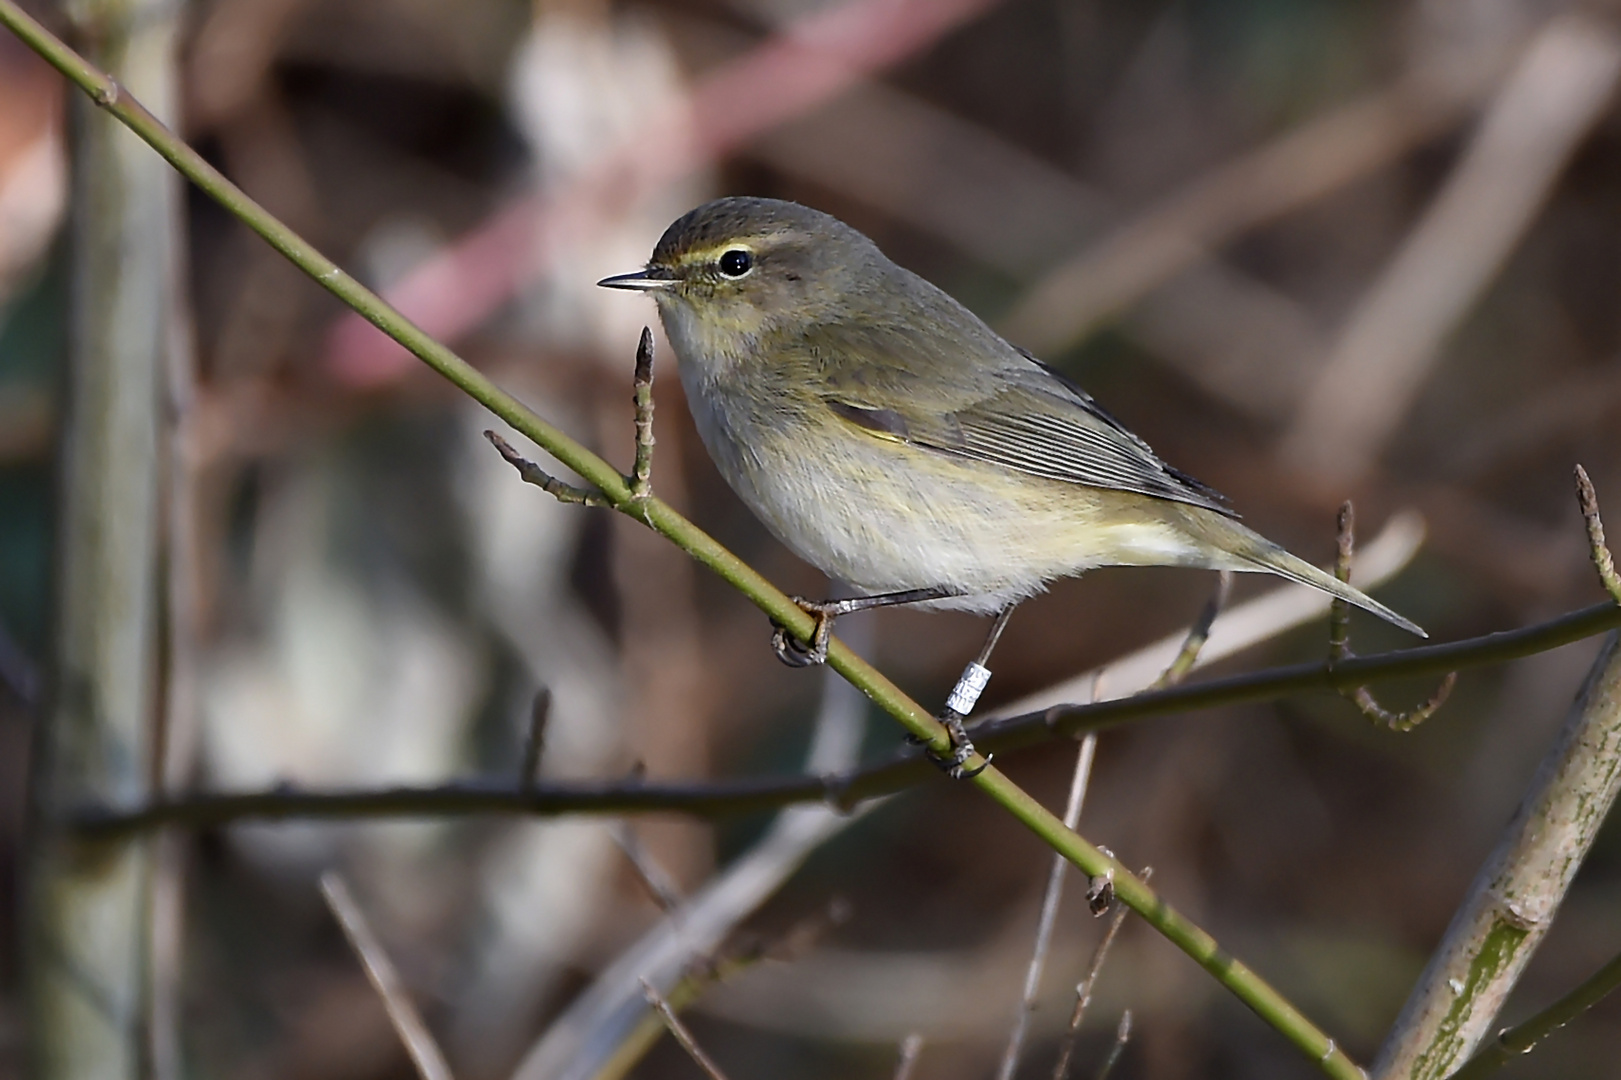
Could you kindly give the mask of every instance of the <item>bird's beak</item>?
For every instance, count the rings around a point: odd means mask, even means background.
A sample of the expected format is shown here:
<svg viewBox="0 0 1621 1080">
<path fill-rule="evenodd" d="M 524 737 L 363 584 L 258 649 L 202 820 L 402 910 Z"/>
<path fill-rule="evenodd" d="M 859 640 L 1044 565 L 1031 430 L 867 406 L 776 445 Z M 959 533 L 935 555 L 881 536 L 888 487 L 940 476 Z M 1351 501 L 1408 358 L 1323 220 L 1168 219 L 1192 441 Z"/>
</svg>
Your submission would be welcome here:
<svg viewBox="0 0 1621 1080">
<path fill-rule="evenodd" d="M 598 281 L 597 286 L 616 289 L 648 291 L 670 288 L 677 283 L 677 279 L 672 271 L 658 266 L 651 266 L 641 271 L 609 277 Z"/>
</svg>

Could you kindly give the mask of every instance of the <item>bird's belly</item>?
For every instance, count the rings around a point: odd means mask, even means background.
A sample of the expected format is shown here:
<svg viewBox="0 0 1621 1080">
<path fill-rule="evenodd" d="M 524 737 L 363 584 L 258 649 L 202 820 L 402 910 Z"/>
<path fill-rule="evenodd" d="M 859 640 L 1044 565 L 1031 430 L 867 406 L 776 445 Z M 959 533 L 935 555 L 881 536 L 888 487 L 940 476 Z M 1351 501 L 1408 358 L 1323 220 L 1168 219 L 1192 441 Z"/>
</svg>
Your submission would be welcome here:
<svg viewBox="0 0 1621 1080">
<path fill-rule="evenodd" d="M 741 422 L 733 409 L 724 417 L 698 403 L 694 410 L 700 433 L 724 477 L 769 529 L 798 555 L 827 574 L 868 593 L 943 587 L 961 597 L 936 605 L 989 612 L 1040 591 L 1048 580 L 1103 565 L 1204 564 L 1185 533 L 1157 511 L 1160 500 L 1032 477 L 1001 468 L 870 436 L 837 420 L 812 425 L 780 412 L 761 422 Z"/>
</svg>

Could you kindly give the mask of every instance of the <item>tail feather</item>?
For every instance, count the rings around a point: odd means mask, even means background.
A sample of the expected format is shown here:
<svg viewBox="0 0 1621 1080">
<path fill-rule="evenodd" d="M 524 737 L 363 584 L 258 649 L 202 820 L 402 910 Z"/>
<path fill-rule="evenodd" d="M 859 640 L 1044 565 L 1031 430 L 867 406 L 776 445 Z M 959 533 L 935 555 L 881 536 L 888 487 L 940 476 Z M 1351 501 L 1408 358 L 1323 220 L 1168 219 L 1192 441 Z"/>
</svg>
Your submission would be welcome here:
<svg viewBox="0 0 1621 1080">
<path fill-rule="evenodd" d="M 1241 554 L 1257 568 L 1317 589 L 1335 596 L 1421 638 L 1429 638 L 1421 627 L 1353 587 L 1276 545 L 1264 540 L 1261 544 Z"/>
</svg>

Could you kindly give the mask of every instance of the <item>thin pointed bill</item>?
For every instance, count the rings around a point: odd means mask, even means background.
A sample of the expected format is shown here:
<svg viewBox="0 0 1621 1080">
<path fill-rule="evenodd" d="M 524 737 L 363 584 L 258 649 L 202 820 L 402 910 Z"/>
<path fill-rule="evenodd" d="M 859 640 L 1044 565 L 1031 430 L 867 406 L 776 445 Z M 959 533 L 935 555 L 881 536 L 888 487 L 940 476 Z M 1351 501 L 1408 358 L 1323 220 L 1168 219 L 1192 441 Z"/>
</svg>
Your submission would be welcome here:
<svg viewBox="0 0 1621 1080">
<path fill-rule="evenodd" d="M 676 279 L 669 271 L 660 267 L 651 267 L 642 271 L 609 277 L 598 281 L 597 285 L 601 287 L 626 290 L 649 291 L 668 288 L 676 284 Z"/>
</svg>

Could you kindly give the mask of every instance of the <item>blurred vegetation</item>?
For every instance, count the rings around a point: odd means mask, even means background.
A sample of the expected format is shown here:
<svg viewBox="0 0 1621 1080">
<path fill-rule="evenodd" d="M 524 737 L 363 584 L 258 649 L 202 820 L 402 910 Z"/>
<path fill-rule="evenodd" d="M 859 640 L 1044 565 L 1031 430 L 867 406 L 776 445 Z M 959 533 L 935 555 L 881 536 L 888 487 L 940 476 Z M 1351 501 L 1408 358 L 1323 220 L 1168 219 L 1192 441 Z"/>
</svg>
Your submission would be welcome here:
<svg viewBox="0 0 1621 1080">
<path fill-rule="evenodd" d="M 1482 112 L 1552 5 L 1524 2 L 1001 0 L 849 91 L 681 175 L 593 216 L 563 194 L 680 94 L 819 5 L 803 0 L 459 0 L 211 0 L 188 5 L 184 134 L 236 182 L 371 285 L 396 287 L 525 197 L 580 209 L 579 221 L 542 238 L 489 311 L 461 294 L 464 272 L 433 300 L 472 311 L 455 344 L 476 365 L 614 461 L 629 465 L 631 353 L 648 309 L 590 283 L 640 264 L 670 218 L 714 193 L 792 198 L 840 215 L 991 320 L 1008 320 L 1053 270 L 1269 142 L 1426 70 L 1471 57 L 1496 72 L 1446 118 L 1328 193 L 1249 225 L 1046 359 L 1064 368 L 1173 463 L 1230 495 L 1251 525 L 1317 562 L 1333 554 L 1333 507 L 1354 496 L 1367 534 L 1399 508 L 1417 507 L 1431 526 L 1426 550 L 1380 597 L 1444 640 L 1524 624 L 1598 599 L 1568 478 L 1578 460 L 1621 508 L 1621 124 L 1612 102 L 1582 129 L 1501 265 L 1440 332 L 1413 390 L 1379 402 L 1401 418 L 1364 471 L 1313 473 L 1283 449 L 1348 326 L 1466 159 Z M 513 773 L 537 685 L 557 697 L 542 772 L 554 776 L 728 777 L 799 768 L 822 681 L 777 665 L 759 612 L 629 521 L 552 503 L 518 483 L 477 435 L 485 421 L 427 371 L 349 347 L 335 302 L 194 192 L 188 246 L 197 356 L 194 497 L 198 786 L 367 785 Z M 1391 735 L 1329 696 L 1147 721 L 1104 735 L 1081 831 L 1131 864 L 1155 867 L 1155 886 L 1367 1061 L 1525 786 L 1598 647 L 1589 641 L 1503 668 L 1466 673 L 1445 709 L 1413 734 Z M 411 1068 L 314 886 L 321 868 L 342 865 L 463 1080 L 505 1076 L 561 1009 L 660 914 L 601 822 L 241 827 L 187 839 L 180 1037 L 191 1076 L 406 1077 Z M 746 928 L 768 942 L 842 896 L 851 914 L 792 961 L 766 961 L 698 1002 L 690 1024 L 733 1079 L 889 1075 L 901 1037 L 928 1035 L 917 1077 L 988 1076 L 1012 1019 L 1048 862 L 1044 847 L 988 804 L 942 781 L 895 799 L 820 849 Z M 14 881 L 29 738 L 46 658 L 58 378 L 65 346 L 64 177 L 36 161 L 62 152 L 61 85 L 9 37 L 0 49 L 0 881 L 0 1078 L 21 1074 Z M 1137 1032 L 1116 1077 L 1307 1076 L 1292 1050 L 1167 944 L 1128 922 L 1080 1043 L 1083 1071 L 1102 1058 L 1123 1007 Z M 1016 699 L 1184 626 L 1209 594 L 1209 574 L 1123 569 L 1064 583 L 1018 612 L 1001 647 L 986 705 Z M 658 385 L 657 491 L 789 592 L 820 596 L 826 587 L 750 518 L 705 459 L 666 358 Z M 1504 1019 L 1538 1010 L 1621 950 L 1621 832 L 1608 828 Z M 974 618 L 893 611 L 878 617 L 871 655 L 921 702 L 940 700 L 983 633 Z M 640 843 L 689 891 L 754 843 L 765 819 L 706 824 L 660 819 L 632 824 Z M 1045 1076 L 1078 976 L 1100 931 L 1075 888 L 1065 906 L 1023 1076 Z M 1608 1001 L 1502 1076 L 1607 1076 L 1621 1050 L 1621 1004 Z M 1049 805 L 1062 803 L 1072 757 L 1057 745 L 998 762 Z M 1224 670 L 1323 657 L 1325 630 L 1315 625 L 1224 663 Z M 692 1076 L 692 1064 L 666 1039 L 633 1075 Z M 1361 653 L 1404 643 L 1397 634 L 1357 616 L 1352 639 Z M 870 726 L 868 756 L 900 742 L 881 717 Z M 1382 698 L 1417 701 L 1429 687 L 1395 685 Z"/>
</svg>

